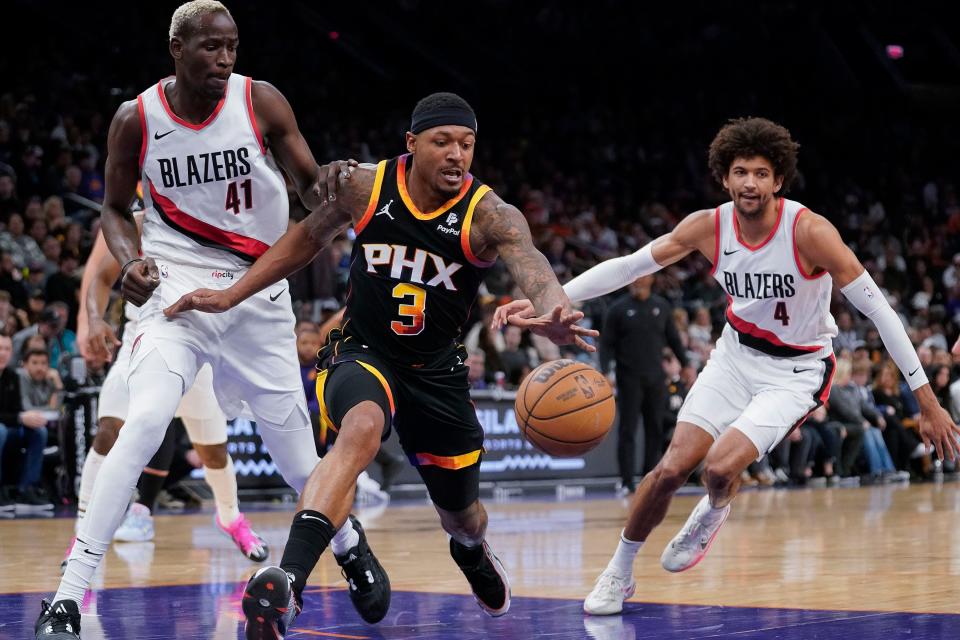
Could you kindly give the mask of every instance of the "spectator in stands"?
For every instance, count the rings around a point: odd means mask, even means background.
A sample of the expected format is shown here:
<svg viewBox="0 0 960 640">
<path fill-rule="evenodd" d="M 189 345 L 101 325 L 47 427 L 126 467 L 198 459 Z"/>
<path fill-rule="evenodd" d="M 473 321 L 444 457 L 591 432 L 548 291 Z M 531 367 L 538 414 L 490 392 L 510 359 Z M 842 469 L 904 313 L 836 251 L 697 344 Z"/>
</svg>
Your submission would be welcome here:
<svg viewBox="0 0 960 640">
<path fill-rule="evenodd" d="M 469 351 L 466 362 L 468 369 L 468 380 L 471 389 L 485 389 L 487 386 L 485 378 L 485 353 L 481 350 Z"/>
<path fill-rule="evenodd" d="M 887 426 L 883 429 L 883 437 L 897 470 L 909 470 L 911 460 L 917 459 L 928 453 L 914 430 L 905 428 L 904 421 L 907 417 L 904 412 L 904 406 L 899 389 L 900 372 L 893 360 L 885 360 L 879 367 L 873 386 L 873 396 L 877 407 L 884 417 Z"/>
<path fill-rule="evenodd" d="M 45 298 L 49 303 L 60 302 L 68 306 L 68 315 L 67 326 L 76 326 L 76 318 L 79 307 L 79 297 L 80 279 L 75 276 L 78 266 L 78 256 L 70 252 L 63 252 L 60 257 L 58 271 L 48 277 L 44 289 Z"/>
<path fill-rule="evenodd" d="M 834 352 L 839 353 L 845 351 L 853 352 L 865 343 L 858 335 L 853 323 L 853 319 L 851 313 L 845 309 L 838 312 L 836 317 L 836 321 L 838 328 L 838 335 L 833 339 Z"/>
<path fill-rule="evenodd" d="M 35 335 L 40 335 L 46 340 L 49 346 L 50 361 L 57 369 L 64 355 L 78 353 L 75 333 L 66 328 L 69 312 L 67 305 L 61 302 L 53 302 L 44 309 L 37 322 L 15 334 L 13 338 L 14 350 L 18 353 L 24 354 L 23 345 L 28 338 Z"/>
<path fill-rule="evenodd" d="M 50 367 L 50 360 L 48 352 L 42 349 L 30 349 L 23 358 L 23 367 L 19 372 L 22 403 L 24 410 L 51 411 L 59 410 L 62 400 L 63 384 L 57 371 Z"/>
<path fill-rule="evenodd" d="M 504 348 L 499 355 L 506 378 L 506 384 L 516 387 L 532 369 L 534 360 L 531 356 L 532 350 L 523 346 L 524 332 L 518 327 L 508 324 L 503 331 Z"/>
<path fill-rule="evenodd" d="M 5 335 L 9 337 L 28 324 L 27 318 L 25 312 L 12 306 L 11 296 L 8 291 L 0 289 L 0 335 Z"/>
<path fill-rule="evenodd" d="M 18 213 L 14 213 L 9 216 L 6 232 L 0 233 L 0 250 L 10 253 L 16 266 L 20 268 L 26 267 L 32 264 L 43 262 L 43 253 L 33 238 L 24 233 L 25 228 L 23 217 Z"/>
<path fill-rule="evenodd" d="M 0 484 L 3 480 L 2 459 L 14 460 L 21 466 L 16 490 L 0 485 L 0 509 L 9 512 L 11 501 L 17 512 L 31 513 L 51 510 L 54 506 L 39 485 L 43 461 L 43 452 L 47 439 L 47 417 L 43 411 L 24 409 L 20 384 L 21 378 L 10 365 L 13 353 L 12 342 L 8 336 L 0 336 Z M 22 449 L 23 455 L 17 455 Z"/>
<path fill-rule="evenodd" d="M 865 426 L 865 448 L 871 473 L 875 479 L 886 479 L 898 481 L 909 480 L 909 472 L 897 470 L 883 435 L 888 427 L 886 420 L 882 412 L 876 406 L 872 392 L 869 386 L 872 367 L 868 361 L 852 364 L 852 382 L 855 386 L 860 397 L 864 413 L 870 424 Z"/>
<path fill-rule="evenodd" d="M 43 203 L 43 213 L 48 227 L 48 231 L 51 235 L 58 236 L 64 236 L 69 225 L 69 221 L 66 217 L 63 200 L 58 196 L 54 195 L 45 199 Z"/>
<path fill-rule="evenodd" d="M 22 210 L 20 201 L 17 196 L 15 178 L 11 168 L 7 167 L 5 170 L 0 171 L 0 224 L 6 225 L 10 214 Z"/>
<path fill-rule="evenodd" d="M 618 390 L 617 400 L 619 421 L 618 436 L 618 462 L 622 489 L 626 494 L 635 492 L 636 456 L 636 440 L 642 414 L 643 443 L 642 454 L 642 473 L 650 472 L 662 456 L 664 444 L 663 427 L 663 416 L 666 400 L 665 374 L 663 368 L 663 351 L 668 345 L 684 368 L 689 365 L 686 353 L 673 321 L 673 309 L 666 300 L 652 293 L 655 276 L 647 276 L 638 279 L 629 286 L 630 295 L 623 297 L 609 307 L 601 333 L 600 366 L 602 373 L 609 375 L 611 360 L 616 364 L 615 382 Z"/>
</svg>

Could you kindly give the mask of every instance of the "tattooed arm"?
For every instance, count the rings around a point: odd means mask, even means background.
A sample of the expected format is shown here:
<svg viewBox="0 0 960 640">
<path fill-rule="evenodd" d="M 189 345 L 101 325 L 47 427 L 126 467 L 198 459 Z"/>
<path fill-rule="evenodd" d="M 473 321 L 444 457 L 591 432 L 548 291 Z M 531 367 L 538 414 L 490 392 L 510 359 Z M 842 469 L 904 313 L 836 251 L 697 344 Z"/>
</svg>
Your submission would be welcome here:
<svg viewBox="0 0 960 640">
<path fill-rule="evenodd" d="M 584 317 L 582 312 L 573 311 L 569 300 L 545 256 L 534 246 L 526 220 L 517 208 L 504 202 L 494 192 L 489 192 L 480 200 L 475 211 L 469 239 L 474 254 L 485 260 L 493 260 L 498 255 L 504 262 L 518 286 L 531 301 L 540 317 L 536 326 L 530 327 L 534 332 L 547 337 L 557 344 L 574 343 L 588 351 L 595 351 L 594 347 L 586 343 L 581 336 L 597 336 L 599 332 L 585 329 L 575 324 Z"/>
<path fill-rule="evenodd" d="M 229 288 L 222 290 L 199 289 L 186 294 L 163 312 L 169 317 L 191 309 L 218 314 L 236 306 L 251 296 L 309 264 L 319 252 L 348 227 L 359 220 L 364 213 L 372 191 L 376 170 L 372 165 L 364 165 L 341 174 L 337 199 L 316 209 L 301 222 L 294 225 L 267 251 L 256 261 L 242 278 Z"/>
</svg>

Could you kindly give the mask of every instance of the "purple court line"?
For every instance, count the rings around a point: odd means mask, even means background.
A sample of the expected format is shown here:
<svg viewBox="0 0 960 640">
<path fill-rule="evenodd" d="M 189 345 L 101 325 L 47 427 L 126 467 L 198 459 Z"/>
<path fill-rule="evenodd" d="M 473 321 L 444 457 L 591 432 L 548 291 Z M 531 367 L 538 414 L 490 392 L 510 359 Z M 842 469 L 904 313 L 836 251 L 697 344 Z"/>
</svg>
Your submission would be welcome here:
<svg viewBox="0 0 960 640">
<path fill-rule="evenodd" d="M 494 638 L 505 640 L 569 639 L 606 640 L 679 640 L 717 638 L 753 640 L 831 640 L 852 637 L 858 640 L 936 640 L 959 637 L 960 615 L 898 612 L 844 611 L 665 604 L 626 602 L 623 615 L 602 617 L 584 616 L 581 601 L 556 598 L 515 597 L 508 615 L 494 619 L 481 612 L 471 596 L 401 591 L 394 591 L 389 614 L 379 625 L 365 625 L 355 612 L 344 589 L 312 587 L 307 590 L 304 610 L 286 638 L 338 638 L 349 640 L 475 640 Z M 106 589 L 93 593 L 85 605 L 83 640 L 189 638 L 208 640 L 234 640 L 242 635 L 242 617 L 239 606 L 243 583 L 207 583 L 164 587 Z M 0 640 L 30 638 L 42 594 L 0 594 Z"/>
</svg>

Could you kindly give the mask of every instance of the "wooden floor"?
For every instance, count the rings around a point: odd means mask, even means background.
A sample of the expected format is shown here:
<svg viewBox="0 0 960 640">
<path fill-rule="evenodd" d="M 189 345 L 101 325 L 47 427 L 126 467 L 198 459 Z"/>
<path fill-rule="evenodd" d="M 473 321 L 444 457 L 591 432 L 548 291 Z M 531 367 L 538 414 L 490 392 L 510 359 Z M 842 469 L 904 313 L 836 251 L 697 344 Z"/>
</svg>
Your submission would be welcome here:
<svg viewBox="0 0 960 640">
<path fill-rule="evenodd" d="M 638 588 L 633 600 L 642 602 L 839 610 L 960 613 L 960 484 L 885 486 L 851 489 L 772 490 L 746 492 L 736 499 L 732 513 L 704 562 L 679 576 L 667 573 L 659 565 L 660 552 L 682 524 L 698 498 L 691 495 L 677 497 L 663 526 L 652 535 L 635 564 Z M 614 549 L 626 512 L 626 502 L 610 498 L 564 502 L 546 501 L 487 502 L 490 518 L 489 541 L 510 574 L 514 597 L 583 599 Z M 158 516 L 156 543 L 114 545 L 97 575 L 96 589 L 243 582 L 256 567 L 238 554 L 227 539 L 212 529 L 210 515 Z M 468 593 L 466 582 L 450 560 L 445 536 L 431 507 L 417 504 L 357 512 L 367 529 L 371 546 L 389 572 L 394 590 L 459 594 Z M 0 593 L 52 592 L 59 581 L 58 565 L 71 534 L 72 520 L 58 518 L 0 521 Z M 271 562 L 278 561 L 287 532 L 290 512 L 257 512 L 249 517 L 272 546 Z M 313 585 L 342 587 L 340 571 L 327 552 L 312 579 Z"/>
</svg>

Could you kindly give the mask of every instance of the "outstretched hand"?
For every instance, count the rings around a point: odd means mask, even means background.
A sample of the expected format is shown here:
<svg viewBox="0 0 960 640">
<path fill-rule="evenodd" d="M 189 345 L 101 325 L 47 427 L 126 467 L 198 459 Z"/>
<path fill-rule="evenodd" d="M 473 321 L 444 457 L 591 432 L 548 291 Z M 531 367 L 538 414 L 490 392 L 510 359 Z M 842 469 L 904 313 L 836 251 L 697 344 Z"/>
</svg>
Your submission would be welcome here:
<svg viewBox="0 0 960 640">
<path fill-rule="evenodd" d="M 932 444 L 936 450 L 937 456 L 942 462 L 946 458 L 952 461 L 960 459 L 960 428 L 955 424 L 947 411 L 938 405 L 922 411 L 919 422 L 919 432 L 924 443 L 928 448 Z"/>
<path fill-rule="evenodd" d="M 184 295 L 175 303 L 164 310 L 165 316 L 171 317 L 186 311 L 195 310 L 207 313 L 223 313 L 234 306 L 226 290 L 198 289 Z"/>
<path fill-rule="evenodd" d="M 583 337 L 599 337 L 599 331 L 588 329 L 575 324 L 584 318 L 584 314 L 579 311 L 564 312 L 562 305 L 557 305 L 552 312 L 537 317 L 527 318 L 517 315 L 509 316 L 510 323 L 525 327 L 535 334 L 546 337 L 556 344 L 561 345 L 573 344 L 588 352 L 595 352 L 597 348 L 586 342 Z"/>
<path fill-rule="evenodd" d="M 522 328 L 528 328 L 536 324 L 536 312 L 533 303 L 528 299 L 518 299 L 498 307 L 495 311 L 490 328 L 496 330 L 502 329 L 506 324 L 513 324 Z"/>
</svg>

